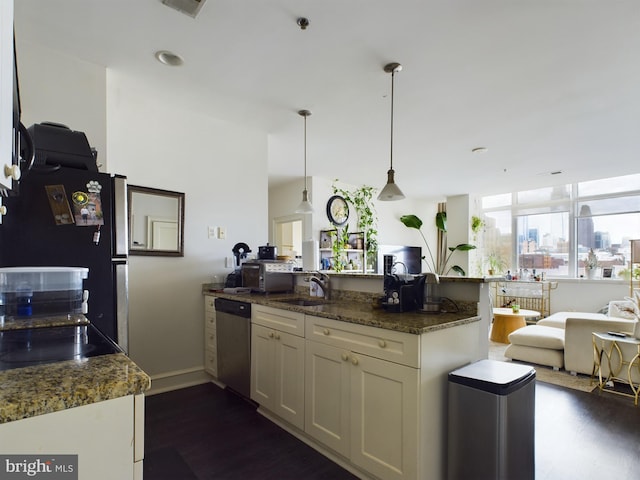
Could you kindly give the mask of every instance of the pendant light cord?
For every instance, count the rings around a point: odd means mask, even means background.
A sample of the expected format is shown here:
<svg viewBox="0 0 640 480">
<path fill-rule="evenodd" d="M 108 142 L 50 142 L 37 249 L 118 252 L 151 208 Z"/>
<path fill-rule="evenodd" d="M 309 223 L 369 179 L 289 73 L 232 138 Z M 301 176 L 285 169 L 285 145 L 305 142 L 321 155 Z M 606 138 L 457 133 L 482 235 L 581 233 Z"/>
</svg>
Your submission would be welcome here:
<svg viewBox="0 0 640 480">
<path fill-rule="evenodd" d="M 394 83 L 395 69 L 393 69 L 391 73 L 392 80 L 391 91 L 391 120 L 390 124 L 391 128 L 390 129 L 391 133 L 390 146 L 390 169 L 393 170 L 393 137 L 394 137 L 393 133 L 394 127 L 393 129 L 394 123 Z"/>
<path fill-rule="evenodd" d="M 304 187 L 306 191 L 307 189 L 307 115 L 304 115 Z"/>
</svg>

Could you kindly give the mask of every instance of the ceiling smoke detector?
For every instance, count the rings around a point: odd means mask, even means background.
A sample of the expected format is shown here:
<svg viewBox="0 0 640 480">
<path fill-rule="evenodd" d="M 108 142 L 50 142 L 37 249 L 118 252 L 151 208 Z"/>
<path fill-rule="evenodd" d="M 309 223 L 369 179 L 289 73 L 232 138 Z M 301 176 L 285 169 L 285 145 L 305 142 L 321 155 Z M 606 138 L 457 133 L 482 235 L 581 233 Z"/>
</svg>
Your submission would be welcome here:
<svg viewBox="0 0 640 480">
<path fill-rule="evenodd" d="M 162 3 L 191 17 L 195 19 L 204 4 L 206 0 L 162 0 Z"/>
</svg>

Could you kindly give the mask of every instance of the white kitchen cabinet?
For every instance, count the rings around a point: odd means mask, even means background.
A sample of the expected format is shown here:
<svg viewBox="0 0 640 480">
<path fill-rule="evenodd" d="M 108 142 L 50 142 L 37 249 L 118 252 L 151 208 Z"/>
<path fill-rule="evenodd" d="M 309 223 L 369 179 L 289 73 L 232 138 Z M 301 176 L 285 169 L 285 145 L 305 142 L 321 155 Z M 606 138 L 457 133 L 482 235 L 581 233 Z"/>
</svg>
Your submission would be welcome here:
<svg viewBox="0 0 640 480">
<path fill-rule="evenodd" d="M 205 344 L 204 346 L 205 358 L 204 366 L 206 371 L 217 379 L 218 375 L 217 348 L 216 321 L 215 300 L 215 296 L 205 295 L 204 299 L 205 305 L 205 327 L 204 331 L 205 335 Z"/>
<path fill-rule="evenodd" d="M 0 5 L 0 190 L 11 190 L 20 173 L 16 160 L 13 156 L 15 142 L 14 129 L 14 34 L 13 22 L 14 4 L 13 0 L 1 0 Z"/>
<path fill-rule="evenodd" d="M 126 396 L 11 422 L 0 425 L 0 450 L 3 454 L 32 455 L 41 455 L 45 461 L 48 455 L 52 457 L 64 454 L 78 455 L 78 464 L 79 478 L 95 480 L 142 480 L 144 439 L 144 394 Z"/>
<path fill-rule="evenodd" d="M 380 478 L 391 479 L 417 479 L 418 437 L 418 370 L 413 368 L 359 354 L 352 354 L 350 360 L 352 364 L 351 379 L 351 462 Z"/>
<path fill-rule="evenodd" d="M 300 331 L 296 325 L 304 327 L 304 318 L 303 314 L 254 305 L 252 310 L 251 373 L 251 398 L 263 407 L 302 431 L 304 424 L 304 338 L 300 335 L 289 333 L 280 329 L 285 329 L 299 333 Z"/>
<path fill-rule="evenodd" d="M 317 449 L 363 478 L 415 480 L 446 478 L 446 449 L 447 373 L 481 358 L 478 342 L 483 327 L 479 320 L 443 328 L 437 328 L 419 335 L 287 311 L 253 304 L 252 311 L 252 353 L 251 398 L 261 405 L 260 410 L 293 434 L 301 437 Z M 305 397 L 300 399 L 300 385 Z"/>
<path fill-rule="evenodd" d="M 387 357 L 390 352 L 384 349 L 391 345 L 416 344 L 418 336 L 314 317 L 307 317 L 308 338 L 306 344 L 305 407 L 305 432 L 315 439 L 351 461 L 355 465 L 379 478 L 392 479 L 412 479 L 417 477 L 417 457 L 418 433 L 417 418 L 419 394 L 419 369 L 359 353 L 377 351 Z M 416 363 L 415 352 L 404 359 L 409 363 Z M 320 332 L 321 336 L 314 339 L 314 332 Z"/>
<path fill-rule="evenodd" d="M 345 457 L 349 459 L 350 449 L 350 434 L 351 428 L 350 415 L 351 365 L 349 361 L 349 351 L 312 341 L 306 340 L 305 383 L 305 432 L 318 441 Z"/>
</svg>

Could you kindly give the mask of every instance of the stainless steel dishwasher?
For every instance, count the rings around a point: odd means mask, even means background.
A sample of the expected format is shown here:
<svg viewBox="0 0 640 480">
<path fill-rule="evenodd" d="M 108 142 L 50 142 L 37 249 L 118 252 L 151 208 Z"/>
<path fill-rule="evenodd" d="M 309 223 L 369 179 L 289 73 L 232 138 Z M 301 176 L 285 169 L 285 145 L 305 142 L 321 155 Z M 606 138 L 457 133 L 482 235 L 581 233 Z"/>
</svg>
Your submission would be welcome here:
<svg viewBox="0 0 640 480">
<path fill-rule="evenodd" d="M 246 398 L 250 398 L 250 372 L 251 304 L 249 303 L 220 298 L 216 298 L 215 302 L 216 316 L 216 326 L 218 365 L 219 380 L 230 389 Z"/>
</svg>

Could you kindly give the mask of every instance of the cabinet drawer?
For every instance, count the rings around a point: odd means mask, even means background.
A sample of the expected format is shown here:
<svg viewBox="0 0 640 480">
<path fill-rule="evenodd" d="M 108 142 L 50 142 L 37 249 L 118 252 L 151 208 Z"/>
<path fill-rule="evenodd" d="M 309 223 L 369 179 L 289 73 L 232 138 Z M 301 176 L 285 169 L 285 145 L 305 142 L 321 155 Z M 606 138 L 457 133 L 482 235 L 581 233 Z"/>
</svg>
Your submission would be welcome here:
<svg viewBox="0 0 640 480">
<path fill-rule="evenodd" d="M 306 315 L 306 338 L 315 341 L 331 345 L 416 368 L 420 367 L 420 336 L 411 334 L 339 321 Z"/>
<path fill-rule="evenodd" d="M 207 349 L 205 352 L 205 370 L 216 378 L 218 376 L 217 367 L 217 354 L 215 350 L 211 350 Z"/>
<path fill-rule="evenodd" d="M 304 314 L 260 305 L 252 304 L 252 322 L 266 327 L 271 328 L 302 337 L 304 337 L 305 325 Z"/>
<path fill-rule="evenodd" d="M 205 348 L 211 349 L 213 350 L 217 350 L 217 346 L 216 331 L 211 329 L 207 329 L 205 333 Z"/>
<path fill-rule="evenodd" d="M 216 313 L 215 311 L 213 312 L 205 312 L 205 328 L 207 329 L 211 329 L 215 330 L 216 326 Z"/>
<path fill-rule="evenodd" d="M 204 299 L 205 307 L 205 312 L 214 312 L 215 314 L 215 297 L 213 296 L 205 295 Z"/>
</svg>

